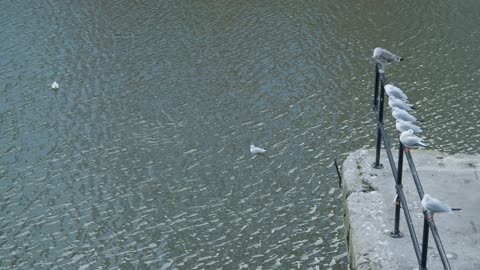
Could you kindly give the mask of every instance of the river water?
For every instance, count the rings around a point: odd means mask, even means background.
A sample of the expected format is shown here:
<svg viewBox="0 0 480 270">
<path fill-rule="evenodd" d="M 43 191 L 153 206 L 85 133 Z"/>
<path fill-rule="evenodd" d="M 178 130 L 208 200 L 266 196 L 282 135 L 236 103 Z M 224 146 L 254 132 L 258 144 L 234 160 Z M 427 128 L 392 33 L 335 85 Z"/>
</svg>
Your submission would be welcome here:
<svg viewBox="0 0 480 270">
<path fill-rule="evenodd" d="M 372 110 L 373 64 L 370 59 L 373 48 L 380 46 L 402 55 L 405 61 L 386 70 L 389 81 L 403 88 L 417 107 L 416 115 L 426 120 L 422 137 L 435 149 L 449 153 L 478 153 L 480 54 L 479 1 L 289 1 L 285 0 L 205 1 L 70 1 L 2 1 L 0 40 L 0 191 L 0 269 L 346 269 L 347 262 L 341 196 L 333 163 L 335 157 L 341 162 L 350 151 L 374 146 L 376 132 Z M 253 157 L 248 150 L 251 143 L 267 149 L 267 155 Z M 50 90 L 50 84 L 55 80 L 61 85 L 58 91 Z M 387 128 L 392 129 L 391 115 L 386 114 Z"/>
</svg>

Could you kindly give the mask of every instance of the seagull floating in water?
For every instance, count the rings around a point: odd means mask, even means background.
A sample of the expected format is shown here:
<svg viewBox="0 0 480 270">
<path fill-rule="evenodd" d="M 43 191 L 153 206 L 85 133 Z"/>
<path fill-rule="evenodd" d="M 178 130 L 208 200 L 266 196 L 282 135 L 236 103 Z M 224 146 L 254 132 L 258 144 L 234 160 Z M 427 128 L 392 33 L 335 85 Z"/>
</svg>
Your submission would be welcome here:
<svg viewBox="0 0 480 270">
<path fill-rule="evenodd" d="M 406 147 L 405 151 L 409 151 L 410 148 L 417 146 L 427 147 L 428 146 L 421 138 L 414 135 L 414 131 L 411 129 L 401 133 L 400 138 L 401 143 Z"/>
<path fill-rule="evenodd" d="M 59 84 L 55 81 L 54 81 L 51 86 L 51 88 L 55 90 L 59 89 Z"/>
<path fill-rule="evenodd" d="M 250 152 L 254 154 L 261 154 L 266 152 L 266 150 L 262 148 L 257 147 L 252 144 L 251 146 L 250 144 Z"/>
<path fill-rule="evenodd" d="M 411 122 L 402 120 L 396 120 L 396 127 L 399 132 L 402 132 L 410 130 L 410 129 L 414 131 L 414 133 L 419 133 L 423 131 L 420 127 L 416 125 Z"/>
<path fill-rule="evenodd" d="M 402 61 L 403 59 L 399 56 L 396 55 L 385 49 L 378 47 L 374 49 L 373 55 L 372 57 L 375 62 L 380 64 L 381 66 L 379 70 L 379 72 L 384 73 L 387 66 L 393 63 Z"/>
<path fill-rule="evenodd" d="M 434 213 L 448 213 L 452 214 L 454 210 L 455 211 L 459 211 L 463 209 L 457 208 L 452 208 L 450 207 L 445 203 L 437 199 L 432 197 L 428 194 L 424 194 L 423 198 L 421 202 L 423 208 L 430 214 L 428 218 L 432 222 Z"/>
<path fill-rule="evenodd" d="M 384 86 L 384 88 L 389 98 L 393 97 L 401 100 L 402 101 L 407 102 L 408 100 L 408 98 L 406 94 L 399 88 L 390 84 L 388 84 Z"/>
<path fill-rule="evenodd" d="M 406 111 L 396 107 L 395 106 L 392 110 L 392 116 L 397 120 L 401 120 L 410 122 L 414 123 L 419 122 L 423 122 L 423 120 L 420 120 Z"/>
<path fill-rule="evenodd" d="M 389 98 L 388 104 L 392 109 L 395 107 L 399 108 L 406 111 L 411 111 L 415 109 L 415 108 L 413 105 L 401 100 L 402 99 L 398 99 L 392 96 L 390 97 Z"/>
</svg>

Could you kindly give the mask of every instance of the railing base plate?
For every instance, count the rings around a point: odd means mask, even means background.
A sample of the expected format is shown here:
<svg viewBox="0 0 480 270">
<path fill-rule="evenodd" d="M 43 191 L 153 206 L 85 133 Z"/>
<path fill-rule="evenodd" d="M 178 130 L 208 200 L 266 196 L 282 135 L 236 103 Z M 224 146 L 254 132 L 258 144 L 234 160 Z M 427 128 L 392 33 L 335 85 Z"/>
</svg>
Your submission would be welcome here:
<svg viewBox="0 0 480 270">
<path fill-rule="evenodd" d="M 380 164 L 376 164 L 375 161 L 372 165 L 373 168 L 378 169 L 383 169 L 384 168 L 383 164 L 379 163 Z"/>
<path fill-rule="evenodd" d="M 402 234 L 404 233 L 398 232 L 399 233 L 390 232 L 390 236 L 393 238 L 403 238 L 404 235 Z"/>
</svg>

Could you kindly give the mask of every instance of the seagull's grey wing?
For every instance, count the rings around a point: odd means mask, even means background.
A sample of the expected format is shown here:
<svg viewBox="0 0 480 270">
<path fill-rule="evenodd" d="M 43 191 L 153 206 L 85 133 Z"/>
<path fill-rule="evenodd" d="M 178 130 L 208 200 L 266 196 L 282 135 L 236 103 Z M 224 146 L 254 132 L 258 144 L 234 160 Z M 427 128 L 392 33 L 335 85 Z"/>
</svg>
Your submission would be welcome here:
<svg viewBox="0 0 480 270">
<path fill-rule="evenodd" d="M 393 54 L 387 51 L 383 50 L 378 56 L 378 61 L 384 62 L 385 63 L 389 63 L 394 61 L 394 59 L 395 59 Z"/>
<path fill-rule="evenodd" d="M 401 113 L 403 116 L 407 121 L 416 122 L 417 120 L 418 119 L 414 116 L 405 111 L 401 111 L 403 112 Z"/>
<path fill-rule="evenodd" d="M 401 90 L 399 88 L 398 95 L 399 96 L 401 100 L 405 101 L 408 100 L 408 96 Z"/>
<path fill-rule="evenodd" d="M 417 121 L 417 120 L 414 116 L 403 110 L 399 109 L 398 110 L 394 110 L 392 113 L 393 117 L 398 120 L 410 121 L 413 122 Z"/>
<path fill-rule="evenodd" d="M 396 106 L 406 111 L 411 111 L 413 110 L 412 105 L 400 100 L 397 102 L 398 106 Z"/>
<path fill-rule="evenodd" d="M 405 136 L 407 137 L 401 137 L 400 140 L 405 146 L 410 147 L 415 146 L 416 142 L 415 138 L 410 136 Z"/>
<path fill-rule="evenodd" d="M 396 122 L 396 127 L 399 132 L 403 132 L 409 130 L 408 126 L 403 123 L 398 122 L 397 124 Z"/>
<path fill-rule="evenodd" d="M 403 132 L 408 130 L 411 129 L 409 125 L 408 126 L 408 122 L 404 121 L 398 120 L 396 124 L 396 127 L 398 131 Z"/>
<path fill-rule="evenodd" d="M 410 111 L 413 110 L 412 105 L 405 102 L 400 99 L 393 97 L 394 98 L 390 98 L 388 103 L 391 108 L 396 107 L 406 111 Z"/>
<path fill-rule="evenodd" d="M 388 63 L 395 62 L 399 61 L 400 57 L 392 53 L 387 50 L 383 49 L 379 55 L 378 54 L 379 61 L 382 61 Z"/>
<path fill-rule="evenodd" d="M 391 85 L 385 87 L 386 92 L 389 97 L 393 97 L 398 99 L 402 101 L 406 101 L 408 100 L 408 96 L 399 88 Z"/>
<path fill-rule="evenodd" d="M 400 138 L 401 142 L 406 146 L 409 147 L 418 146 L 422 146 L 426 147 L 428 145 L 424 143 L 423 143 L 421 138 L 418 137 L 414 135 L 410 135 L 412 136 L 405 136 Z"/>
<path fill-rule="evenodd" d="M 401 121 L 396 124 L 398 130 L 403 132 L 404 131 L 411 129 L 416 133 L 422 132 L 422 130 L 419 126 L 415 125 L 410 122 L 405 121 Z"/>
<path fill-rule="evenodd" d="M 452 212 L 451 208 L 445 203 L 439 200 L 434 198 L 429 198 L 431 199 L 427 201 L 426 206 L 427 210 L 428 210 L 435 213 L 450 212 Z"/>
</svg>

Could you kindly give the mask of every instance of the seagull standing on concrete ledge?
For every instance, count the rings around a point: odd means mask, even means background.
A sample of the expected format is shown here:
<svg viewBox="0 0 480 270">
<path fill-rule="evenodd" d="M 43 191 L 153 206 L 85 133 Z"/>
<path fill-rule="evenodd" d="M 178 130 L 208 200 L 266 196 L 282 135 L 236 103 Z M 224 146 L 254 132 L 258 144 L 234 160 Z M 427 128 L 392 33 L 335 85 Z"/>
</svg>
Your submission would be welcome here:
<svg viewBox="0 0 480 270">
<path fill-rule="evenodd" d="M 428 215 L 428 220 L 432 221 L 434 213 L 448 213 L 452 214 L 454 210 L 455 211 L 459 211 L 463 209 L 457 208 L 451 208 L 445 203 L 437 199 L 432 197 L 428 194 L 424 194 L 423 198 L 421 202 L 423 208 L 428 212 L 429 216 Z"/>
<path fill-rule="evenodd" d="M 381 66 L 379 72 L 384 74 L 386 67 L 392 63 L 399 62 L 403 60 L 401 57 L 394 54 L 385 49 L 378 47 L 374 49 L 374 52 L 372 57 L 375 62 L 380 64 Z"/>
<path fill-rule="evenodd" d="M 414 133 L 412 129 L 411 129 L 401 133 L 400 138 L 401 143 L 406 147 L 405 151 L 409 151 L 409 149 L 416 146 L 420 146 L 427 147 L 428 145 L 429 144 L 424 143 L 422 139 L 418 137 L 413 134 Z"/>
<path fill-rule="evenodd" d="M 261 154 L 266 152 L 266 150 L 262 148 L 257 147 L 252 144 L 251 146 L 250 144 L 250 152 L 253 154 Z"/>
</svg>

